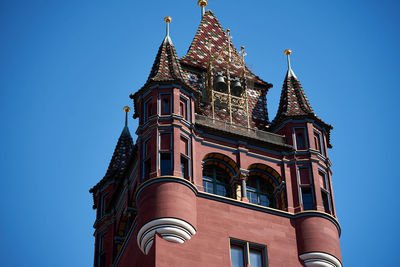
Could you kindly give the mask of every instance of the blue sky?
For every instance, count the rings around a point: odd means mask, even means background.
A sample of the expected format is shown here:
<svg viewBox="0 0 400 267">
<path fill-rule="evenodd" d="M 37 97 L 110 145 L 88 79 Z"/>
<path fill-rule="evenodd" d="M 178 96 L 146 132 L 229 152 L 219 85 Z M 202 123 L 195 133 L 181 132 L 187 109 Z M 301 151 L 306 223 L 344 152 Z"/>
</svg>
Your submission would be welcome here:
<svg viewBox="0 0 400 267">
<path fill-rule="evenodd" d="M 0 2 L 0 109 L 2 116 L 1 147 L 2 193 L 0 197 L 1 218 L 0 223 L 0 256 L 3 266 L 89 266 L 93 264 L 94 239 L 92 235 L 95 214 L 92 208 L 92 198 L 88 191 L 104 175 L 124 122 L 123 105 L 132 104 L 128 96 L 140 88 L 146 80 L 158 48 L 165 34 L 164 16 L 172 16 L 171 35 L 179 56 L 185 55 L 200 21 L 200 10 L 195 0 L 147 1 L 75 1 L 38 0 L 34 1 L 4 0 Z M 309 0 L 305 1 L 224 1 L 210 0 L 209 8 L 215 13 L 224 28 L 230 28 L 235 47 L 245 46 L 248 54 L 246 61 L 255 73 L 265 80 L 274 84 L 268 95 L 270 120 L 276 113 L 282 84 L 286 69 L 285 48 L 292 48 L 292 68 L 300 80 L 316 114 L 335 127 L 332 133 L 333 148 L 329 151 L 334 173 L 333 180 L 337 214 L 342 227 L 341 246 L 345 266 L 396 266 L 400 236 L 398 207 L 400 203 L 397 197 L 400 177 L 396 157 L 399 150 L 399 116 L 398 60 L 399 36 L 398 1 L 344 1 Z M 136 130 L 137 122 L 130 118 L 129 123 L 132 134 Z"/>
</svg>

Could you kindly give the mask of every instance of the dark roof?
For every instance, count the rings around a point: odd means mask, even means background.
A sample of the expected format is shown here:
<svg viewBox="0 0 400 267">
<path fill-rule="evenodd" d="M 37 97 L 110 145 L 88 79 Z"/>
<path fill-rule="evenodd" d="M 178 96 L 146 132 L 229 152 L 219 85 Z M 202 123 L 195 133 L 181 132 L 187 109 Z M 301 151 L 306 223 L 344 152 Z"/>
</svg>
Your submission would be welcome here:
<svg viewBox="0 0 400 267">
<path fill-rule="evenodd" d="M 159 49 L 151 70 L 150 74 L 148 78 L 147 82 L 154 81 L 173 81 L 178 80 L 183 81 L 181 67 L 176 52 L 174 45 L 173 45 L 170 37 L 166 36 L 163 41 Z"/>
<path fill-rule="evenodd" d="M 164 40 L 160 46 L 152 67 L 151 71 L 145 85 L 139 90 L 135 94 L 131 94 L 130 98 L 134 100 L 134 111 L 133 118 L 138 118 L 138 113 L 136 96 L 144 90 L 148 88 L 153 84 L 168 84 L 175 83 L 183 86 L 191 91 L 193 89 L 185 83 L 183 77 L 182 73 L 182 69 L 174 46 L 169 35 L 164 38 Z"/>
<path fill-rule="evenodd" d="M 318 124 L 326 130 L 328 137 L 328 147 L 331 147 L 330 140 L 330 130 L 334 128 L 320 119 L 314 112 L 305 93 L 299 80 L 296 76 L 291 68 L 289 67 L 284 81 L 279 105 L 276 117 L 274 119 L 272 122 L 271 129 L 276 129 L 284 120 L 291 119 L 302 119 L 309 118 L 314 120 Z"/>
<path fill-rule="evenodd" d="M 133 140 L 127 126 L 125 126 L 119 138 L 112 157 L 110 162 L 106 173 L 102 180 L 92 188 L 89 191 L 95 195 L 97 190 L 107 181 L 111 179 L 115 180 L 122 179 L 126 173 L 127 169 L 129 168 L 129 164 L 133 157 L 135 153 L 135 149 L 133 145 Z M 95 202 L 93 208 L 96 208 L 96 204 Z"/>
<path fill-rule="evenodd" d="M 203 69 L 207 69 L 208 57 L 210 53 L 208 49 L 208 43 L 211 43 L 211 54 L 213 55 L 217 52 L 222 48 L 227 47 L 228 43 L 228 37 L 218 20 L 212 11 L 207 10 L 203 16 L 195 36 L 185 56 L 180 59 L 181 64 L 184 64 Z M 249 78 L 254 82 L 261 85 L 264 85 L 269 88 L 273 86 L 272 85 L 262 80 L 262 79 L 255 75 L 246 67 Z M 235 47 L 231 43 L 232 52 L 234 57 L 241 58 Z M 225 66 L 220 66 L 223 68 Z"/>
</svg>

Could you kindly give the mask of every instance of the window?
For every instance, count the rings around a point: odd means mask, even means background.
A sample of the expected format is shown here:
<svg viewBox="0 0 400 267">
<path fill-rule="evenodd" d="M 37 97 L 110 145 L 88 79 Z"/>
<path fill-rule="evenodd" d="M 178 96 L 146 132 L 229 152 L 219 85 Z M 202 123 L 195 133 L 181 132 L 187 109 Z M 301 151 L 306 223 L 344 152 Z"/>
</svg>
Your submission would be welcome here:
<svg viewBox="0 0 400 267">
<path fill-rule="evenodd" d="M 311 187 L 301 187 L 302 201 L 303 206 L 304 210 L 311 210 L 314 208 L 313 198 Z"/>
<path fill-rule="evenodd" d="M 101 196 L 99 200 L 98 210 L 99 218 L 100 218 L 104 215 L 105 207 L 106 206 L 105 203 L 106 203 L 105 199 L 107 195 L 107 193 L 106 193 L 102 195 Z"/>
<path fill-rule="evenodd" d="M 256 204 L 268 207 L 272 207 L 273 201 L 273 196 L 272 196 L 274 188 L 273 187 L 267 180 L 261 177 L 253 175 L 252 175 L 248 177 L 247 186 L 247 197 L 250 203 Z"/>
<path fill-rule="evenodd" d="M 170 110 L 170 95 L 166 95 L 165 94 L 161 95 L 161 115 L 169 115 L 171 113 Z"/>
<path fill-rule="evenodd" d="M 331 213 L 330 204 L 330 200 L 329 193 L 324 190 L 321 190 L 322 199 L 324 208 L 324 211 L 327 213 Z"/>
<path fill-rule="evenodd" d="M 320 169 L 319 174 L 321 190 L 321 195 L 324 208 L 324 211 L 328 213 L 331 213 L 330 194 L 329 189 L 329 185 L 328 183 L 326 174 L 322 171 Z"/>
<path fill-rule="evenodd" d="M 216 194 L 222 196 L 230 197 L 231 196 L 231 192 L 229 183 L 230 179 L 229 175 L 225 170 L 218 166 L 214 165 L 206 165 L 203 169 L 203 183 L 204 191 L 209 193 Z"/>
<path fill-rule="evenodd" d="M 303 210 L 310 210 L 314 209 L 314 196 L 312 188 L 312 182 L 311 171 L 309 167 L 299 167 L 298 172 L 299 178 L 299 182 L 301 198 L 301 203 L 303 206 Z"/>
<path fill-rule="evenodd" d="M 97 257 L 96 262 L 97 260 L 96 266 L 99 267 L 104 267 L 105 265 L 105 252 L 103 246 L 103 238 L 104 234 L 103 234 L 99 236 L 98 237 L 96 247 L 96 251 Z"/>
<path fill-rule="evenodd" d="M 188 111 L 187 100 L 181 97 L 180 99 L 179 108 L 179 114 L 186 120 L 188 120 Z"/>
<path fill-rule="evenodd" d="M 181 136 L 181 144 L 184 148 L 184 154 L 188 156 L 189 156 L 189 144 L 188 139 L 185 139 L 187 138 Z"/>
<path fill-rule="evenodd" d="M 305 149 L 306 149 L 305 135 L 304 132 L 305 132 L 303 128 L 295 128 L 295 137 L 296 147 L 298 150 Z"/>
<path fill-rule="evenodd" d="M 316 150 L 322 154 L 325 155 L 325 150 L 324 150 L 322 142 L 320 133 L 319 133 L 315 131 L 314 132 L 314 136 L 315 150 Z"/>
<path fill-rule="evenodd" d="M 188 164 L 188 160 L 185 156 L 181 155 L 181 162 L 180 164 L 182 176 L 183 178 L 187 178 L 189 177 Z"/>
<path fill-rule="evenodd" d="M 266 250 L 265 246 L 260 245 L 238 240 L 231 240 L 230 251 L 232 267 L 245 267 L 250 265 L 252 267 L 266 267 L 267 265 Z"/>
<path fill-rule="evenodd" d="M 160 150 L 168 150 L 168 152 L 171 148 L 171 133 L 161 133 L 160 136 Z"/>
<path fill-rule="evenodd" d="M 150 116 L 151 118 L 152 114 L 152 105 L 151 98 L 147 100 L 144 104 L 144 114 L 143 121 L 145 124 L 148 120 Z"/>
<path fill-rule="evenodd" d="M 161 175 L 171 175 L 172 173 L 172 166 L 171 153 L 160 153 L 161 169 Z"/>
<path fill-rule="evenodd" d="M 146 178 L 150 178 L 151 168 L 151 158 L 150 158 L 146 160 L 145 159 L 144 166 L 144 170 L 143 177 Z"/>
</svg>

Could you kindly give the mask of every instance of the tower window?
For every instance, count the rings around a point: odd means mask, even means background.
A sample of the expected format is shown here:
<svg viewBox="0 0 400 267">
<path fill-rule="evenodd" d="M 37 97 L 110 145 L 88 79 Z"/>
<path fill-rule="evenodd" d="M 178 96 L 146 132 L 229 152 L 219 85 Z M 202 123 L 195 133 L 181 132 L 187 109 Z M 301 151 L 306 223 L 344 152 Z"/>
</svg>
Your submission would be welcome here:
<svg viewBox="0 0 400 267">
<path fill-rule="evenodd" d="M 171 153 L 167 152 L 169 153 L 160 153 L 161 169 L 161 175 L 171 175 L 172 173 L 172 166 Z"/>
<path fill-rule="evenodd" d="M 148 120 L 151 115 L 152 117 L 152 105 L 151 98 L 148 99 L 148 100 L 144 102 L 144 110 L 143 123 L 146 123 Z"/>
<path fill-rule="evenodd" d="M 189 176 L 189 171 L 188 169 L 189 165 L 188 163 L 189 161 L 185 156 L 181 155 L 181 162 L 180 164 L 182 176 L 184 178 L 188 178 Z"/>
<path fill-rule="evenodd" d="M 311 210 L 314 208 L 313 201 L 313 197 L 311 187 L 301 187 L 302 201 L 303 206 L 304 210 Z"/>
<path fill-rule="evenodd" d="M 248 178 L 247 185 L 247 197 L 250 202 L 251 203 L 260 205 L 268 207 L 272 207 L 273 205 L 272 196 L 274 188 L 267 180 L 261 177 L 255 176 L 253 175 Z"/>
<path fill-rule="evenodd" d="M 165 95 L 165 94 L 161 96 L 161 115 L 168 115 L 172 112 L 169 111 L 171 110 L 170 108 L 171 104 L 170 97 L 169 93 L 168 95 Z"/>
<path fill-rule="evenodd" d="M 295 140 L 296 148 L 299 150 L 306 149 L 305 134 L 305 132 L 303 128 L 295 128 L 294 133 L 295 131 Z"/>
<path fill-rule="evenodd" d="M 180 98 L 179 109 L 179 114 L 186 120 L 188 120 L 188 101 L 182 97 Z"/>
<path fill-rule="evenodd" d="M 171 148 L 171 134 L 169 133 L 164 133 L 160 134 L 160 149 L 163 150 L 170 150 Z"/>
<path fill-rule="evenodd" d="M 324 155 L 325 155 L 325 149 L 324 151 L 323 146 L 320 133 L 319 133 L 315 131 L 314 132 L 314 136 L 315 150 L 316 150 L 320 153 Z"/>
<path fill-rule="evenodd" d="M 235 240 L 231 240 L 230 248 L 230 252 L 232 267 L 243 267 L 247 266 L 256 267 L 263 267 L 267 266 L 266 249 L 264 246 L 259 245 L 251 243 L 244 241 Z"/>
<path fill-rule="evenodd" d="M 330 206 L 330 200 L 329 193 L 324 190 L 321 190 L 322 199 L 325 212 L 328 213 L 332 212 L 331 211 Z"/>
<path fill-rule="evenodd" d="M 144 164 L 143 177 L 146 178 L 150 178 L 151 168 L 151 158 L 150 158 L 146 160 L 145 160 Z"/>
<path fill-rule="evenodd" d="M 181 136 L 180 140 L 181 139 L 182 146 L 184 147 L 184 154 L 188 156 L 189 156 L 189 144 L 188 139 L 185 139 L 187 138 Z"/>
<path fill-rule="evenodd" d="M 229 182 L 230 178 L 228 174 L 225 170 L 218 166 L 214 165 L 206 165 L 203 169 L 203 183 L 204 191 L 209 193 L 216 194 L 222 196 L 230 197 L 231 196 L 231 192 Z"/>
</svg>

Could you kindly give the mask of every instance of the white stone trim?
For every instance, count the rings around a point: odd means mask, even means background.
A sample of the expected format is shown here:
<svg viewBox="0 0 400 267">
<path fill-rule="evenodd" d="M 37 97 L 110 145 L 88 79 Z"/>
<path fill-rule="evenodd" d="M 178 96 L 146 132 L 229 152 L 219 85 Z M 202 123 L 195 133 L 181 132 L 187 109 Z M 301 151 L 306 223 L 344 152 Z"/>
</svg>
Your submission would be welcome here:
<svg viewBox="0 0 400 267">
<path fill-rule="evenodd" d="M 154 235 L 158 232 L 162 238 L 168 241 L 181 244 L 190 239 L 192 235 L 196 235 L 196 230 L 193 226 L 186 222 L 182 220 L 174 218 L 160 218 L 151 221 L 145 224 L 138 232 L 137 238 L 137 242 L 142 252 L 147 255 L 154 241 Z"/>
<path fill-rule="evenodd" d="M 335 257 L 329 254 L 320 252 L 309 252 L 311 253 L 306 253 L 299 256 L 300 258 L 304 263 L 306 267 L 342 267 L 342 265 L 340 261 Z"/>
</svg>

